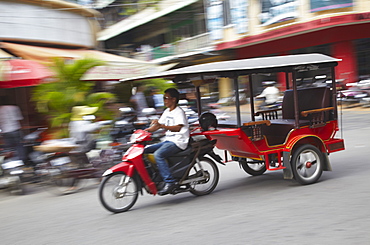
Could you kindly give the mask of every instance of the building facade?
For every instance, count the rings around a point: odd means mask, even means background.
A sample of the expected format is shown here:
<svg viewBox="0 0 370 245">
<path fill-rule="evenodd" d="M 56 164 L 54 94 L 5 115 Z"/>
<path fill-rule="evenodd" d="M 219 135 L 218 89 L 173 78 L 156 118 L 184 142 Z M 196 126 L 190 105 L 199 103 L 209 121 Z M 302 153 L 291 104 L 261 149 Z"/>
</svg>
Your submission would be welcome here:
<svg viewBox="0 0 370 245">
<path fill-rule="evenodd" d="M 98 19 L 100 15 L 98 11 L 86 8 L 80 5 L 64 1 L 60 1 L 52 0 L 48 1 L 38 0 L 28 0 L 6 1 L 2 0 L 0 3 L 1 22 L 0 20 L 0 39 L 3 41 L 42 45 L 45 46 L 79 48 L 92 48 L 96 46 L 97 32 L 99 29 Z"/>
<path fill-rule="evenodd" d="M 98 40 L 104 43 L 106 49 L 126 55 L 161 63 L 179 62 L 178 67 L 221 60 L 238 59 L 267 56 L 304 53 L 321 53 L 342 59 L 337 70 L 336 79 L 344 84 L 357 81 L 363 77 L 370 75 L 370 31 L 370 0 L 333 0 L 329 1 L 309 0 L 221 0 L 181 1 L 181 5 L 177 5 L 180 1 L 164 0 L 160 3 L 167 8 L 148 8 L 108 26 L 98 34 Z"/>
</svg>

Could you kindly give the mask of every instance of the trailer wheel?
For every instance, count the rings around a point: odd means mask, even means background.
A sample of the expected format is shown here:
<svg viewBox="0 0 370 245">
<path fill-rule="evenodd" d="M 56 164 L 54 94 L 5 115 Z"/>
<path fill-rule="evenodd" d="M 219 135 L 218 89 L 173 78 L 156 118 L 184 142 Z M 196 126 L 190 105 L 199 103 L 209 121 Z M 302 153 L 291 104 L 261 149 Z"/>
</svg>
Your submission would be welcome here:
<svg viewBox="0 0 370 245">
<path fill-rule="evenodd" d="M 253 176 L 257 176 L 261 175 L 266 171 L 266 167 L 265 163 L 261 161 L 262 162 L 254 163 L 250 163 L 246 161 L 242 160 L 243 161 L 239 161 L 240 164 L 244 171 L 249 174 Z"/>
<path fill-rule="evenodd" d="M 314 146 L 309 144 L 305 144 L 296 149 L 293 153 L 291 160 L 291 164 L 293 173 L 295 180 L 301 184 L 305 185 L 314 183 L 318 181 L 322 174 L 323 170 L 323 165 L 324 161 L 323 154 L 318 148 Z"/>
</svg>

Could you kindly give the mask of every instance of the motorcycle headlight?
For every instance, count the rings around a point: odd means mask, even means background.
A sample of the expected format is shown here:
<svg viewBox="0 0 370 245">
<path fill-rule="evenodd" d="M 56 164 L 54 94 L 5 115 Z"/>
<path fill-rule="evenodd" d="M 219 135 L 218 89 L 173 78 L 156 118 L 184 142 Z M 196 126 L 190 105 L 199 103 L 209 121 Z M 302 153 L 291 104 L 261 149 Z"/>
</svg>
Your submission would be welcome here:
<svg viewBox="0 0 370 245">
<path fill-rule="evenodd" d="M 127 143 L 132 143 L 136 142 L 137 138 L 141 135 L 140 134 L 134 133 L 130 136 L 129 142 Z"/>
</svg>

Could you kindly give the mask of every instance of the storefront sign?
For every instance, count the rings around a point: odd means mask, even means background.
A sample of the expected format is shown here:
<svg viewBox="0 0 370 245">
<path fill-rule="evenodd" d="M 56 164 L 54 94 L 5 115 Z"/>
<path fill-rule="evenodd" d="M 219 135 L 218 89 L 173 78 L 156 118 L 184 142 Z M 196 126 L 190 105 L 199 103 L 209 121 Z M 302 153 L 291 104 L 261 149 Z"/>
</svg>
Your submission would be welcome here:
<svg viewBox="0 0 370 245">
<path fill-rule="evenodd" d="M 297 9 L 298 1 L 296 0 L 263 0 L 261 1 L 262 5 L 262 10 L 260 16 L 262 26 L 265 26 L 293 19 L 297 17 L 298 13 L 297 14 Z"/>
<path fill-rule="evenodd" d="M 248 0 L 230 0 L 230 4 L 231 20 L 232 24 L 236 26 L 233 28 L 237 31 L 235 32 L 239 34 L 246 33 L 248 30 Z"/>
<path fill-rule="evenodd" d="M 223 38 L 223 2 L 218 0 L 205 0 L 206 2 L 207 24 L 208 31 L 210 32 L 210 39 L 213 40 L 218 40 Z"/>
<path fill-rule="evenodd" d="M 352 7 L 353 5 L 353 0 L 325 0 L 327 1 L 319 0 L 310 0 L 311 9 L 310 12 L 316 12 L 326 10 L 335 9 L 339 8 Z"/>
</svg>

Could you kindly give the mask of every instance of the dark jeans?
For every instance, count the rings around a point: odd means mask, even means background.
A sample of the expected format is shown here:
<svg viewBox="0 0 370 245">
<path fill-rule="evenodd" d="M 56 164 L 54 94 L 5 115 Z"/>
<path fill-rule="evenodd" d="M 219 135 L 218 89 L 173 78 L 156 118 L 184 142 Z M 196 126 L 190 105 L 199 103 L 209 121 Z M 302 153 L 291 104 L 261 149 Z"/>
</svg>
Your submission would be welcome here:
<svg viewBox="0 0 370 245">
<path fill-rule="evenodd" d="M 23 134 L 22 134 L 21 130 L 16 130 L 16 131 L 5 133 L 3 133 L 3 135 L 5 146 L 7 149 L 15 151 L 19 160 L 21 160 L 25 161 L 25 150 L 22 143 Z"/>
<path fill-rule="evenodd" d="M 154 144 L 149 146 L 144 149 L 144 153 L 153 153 L 154 151 L 154 157 L 161 175 L 164 181 L 168 183 L 171 183 L 176 182 L 175 181 L 172 176 L 168 165 L 166 161 L 166 158 L 175 154 L 181 151 L 181 149 L 176 146 L 176 144 L 170 141 L 165 141 L 160 143 Z"/>
</svg>

